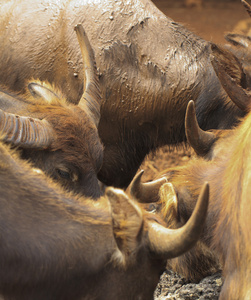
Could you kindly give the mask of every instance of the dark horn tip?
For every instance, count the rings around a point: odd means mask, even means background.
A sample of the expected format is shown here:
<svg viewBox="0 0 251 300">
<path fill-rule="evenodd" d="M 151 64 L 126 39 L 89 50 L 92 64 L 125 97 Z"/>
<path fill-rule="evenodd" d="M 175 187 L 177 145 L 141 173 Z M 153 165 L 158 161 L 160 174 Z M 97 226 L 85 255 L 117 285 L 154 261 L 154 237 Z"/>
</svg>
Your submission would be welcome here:
<svg viewBox="0 0 251 300">
<path fill-rule="evenodd" d="M 79 29 L 82 25 L 83 24 L 79 23 L 75 25 L 74 28 L 75 31 L 79 30 Z"/>
<path fill-rule="evenodd" d="M 86 34 L 82 24 L 80 23 L 78 23 L 78 24 L 74 26 L 74 29 L 77 34 L 81 34 L 82 36 L 86 36 Z"/>
<path fill-rule="evenodd" d="M 206 180 L 204 183 L 204 192 L 207 194 L 209 194 L 209 184 Z"/>
<path fill-rule="evenodd" d="M 139 183 L 141 180 L 142 176 L 144 172 L 144 170 L 140 170 L 134 177 L 132 181 L 131 187 L 133 188 L 135 184 L 135 183 Z"/>
<path fill-rule="evenodd" d="M 138 198 L 138 197 L 140 193 L 141 179 L 144 172 L 144 170 L 140 170 L 134 177 L 129 187 L 129 191 L 132 196 L 136 198 Z"/>
</svg>

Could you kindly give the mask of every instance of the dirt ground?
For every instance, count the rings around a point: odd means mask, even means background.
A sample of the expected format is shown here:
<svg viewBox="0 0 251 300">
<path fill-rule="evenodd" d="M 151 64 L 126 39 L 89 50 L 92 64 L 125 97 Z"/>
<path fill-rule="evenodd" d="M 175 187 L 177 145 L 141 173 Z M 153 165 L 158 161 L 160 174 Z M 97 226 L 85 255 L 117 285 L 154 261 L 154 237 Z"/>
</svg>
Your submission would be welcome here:
<svg viewBox="0 0 251 300">
<path fill-rule="evenodd" d="M 175 21 L 181 23 L 201 37 L 207 40 L 222 44 L 226 43 L 224 36 L 227 33 L 232 32 L 247 33 L 250 27 L 250 19 L 246 11 L 239 0 L 228 1 L 220 0 L 216 1 L 204 0 L 201 8 L 185 8 L 184 1 L 178 0 L 174 1 L 170 0 L 154 0 L 156 6 Z M 154 300 L 192 300 L 202 300 L 206 299 L 213 300 L 217 299 L 221 289 L 222 281 L 220 274 L 215 274 L 204 279 L 199 284 L 193 284 L 168 270 L 162 276 L 159 284 L 156 290 Z M 158 151 L 155 155 L 151 154 L 146 160 L 140 168 L 145 170 L 143 180 L 147 181 L 155 178 L 168 167 L 185 164 L 193 154 L 191 149 L 183 149 L 182 147 L 177 150 L 170 151 L 166 146 Z"/>
</svg>

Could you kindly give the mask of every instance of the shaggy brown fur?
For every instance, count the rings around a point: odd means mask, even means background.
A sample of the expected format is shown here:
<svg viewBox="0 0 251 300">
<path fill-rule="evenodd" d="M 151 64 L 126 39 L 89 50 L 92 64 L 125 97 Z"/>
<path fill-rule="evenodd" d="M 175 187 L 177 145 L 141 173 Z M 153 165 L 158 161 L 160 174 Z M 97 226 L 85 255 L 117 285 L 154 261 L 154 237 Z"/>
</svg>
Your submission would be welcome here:
<svg viewBox="0 0 251 300">
<path fill-rule="evenodd" d="M 95 198 L 98 198 L 101 194 L 97 177 L 97 173 L 101 167 L 103 156 L 103 148 L 98 135 L 97 128 L 90 115 L 85 111 L 76 105 L 67 103 L 67 101 L 55 87 L 44 82 L 31 81 L 44 87 L 45 92 L 52 93 L 41 98 L 37 95 L 32 95 L 27 92 L 26 97 L 22 97 L 9 93 L 8 94 L 2 93 L 1 102 L 3 110 L 25 116 L 37 118 L 41 120 L 45 119 L 51 127 L 53 132 L 53 139 L 51 144 L 44 149 L 36 148 L 36 145 L 28 148 L 22 146 L 14 143 L 14 146 L 19 146 L 23 158 L 27 159 L 33 163 L 35 167 L 39 168 L 55 180 L 61 183 L 64 188 Z M 36 132 L 38 140 L 41 132 Z"/>
</svg>

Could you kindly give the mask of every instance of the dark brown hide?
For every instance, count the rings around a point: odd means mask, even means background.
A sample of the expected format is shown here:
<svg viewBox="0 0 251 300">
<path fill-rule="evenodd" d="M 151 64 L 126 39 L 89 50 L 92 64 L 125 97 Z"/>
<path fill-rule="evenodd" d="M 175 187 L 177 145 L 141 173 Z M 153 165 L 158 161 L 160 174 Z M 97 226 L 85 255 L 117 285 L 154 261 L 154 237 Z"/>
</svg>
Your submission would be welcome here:
<svg viewBox="0 0 251 300">
<path fill-rule="evenodd" d="M 98 130 L 104 146 L 104 162 L 98 178 L 106 184 L 121 187 L 128 186 L 146 155 L 151 151 L 163 145 L 174 145 L 185 140 L 184 119 L 187 102 L 191 99 L 195 100 L 198 122 L 203 129 L 231 127 L 243 113 L 228 99 L 210 63 L 210 48 L 208 43 L 161 13 L 150 0 L 115 1 L 111 0 L 97 1 L 82 0 L 60 1 L 42 1 L 37 0 L 17 1 L 10 0 L 2 4 L 0 10 L 0 58 L 0 79 L 2 83 L 17 90 L 24 89 L 26 79 L 32 76 L 41 80 L 47 80 L 62 88 L 69 101 L 77 101 L 80 97 L 83 87 L 83 80 L 81 72 L 81 56 L 76 38 L 72 33 L 73 26 L 78 23 L 82 23 L 87 33 L 95 53 L 103 97 L 101 109 L 101 117 Z"/>
<path fill-rule="evenodd" d="M 176 256 L 191 248 L 195 243 L 201 233 L 206 215 L 209 195 L 208 185 L 204 186 L 193 216 L 184 227 L 177 230 L 171 230 L 164 227 L 160 218 L 143 210 L 134 202 L 129 199 L 123 191 L 112 188 L 108 188 L 105 195 L 97 201 L 67 193 L 43 174 L 39 174 L 25 161 L 20 159 L 17 154 L 1 143 L 0 148 L 0 200 L 1 204 L 0 227 L 1 242 L 0 247 L 0 293 L 7 300 L 44 300 L 117 299 L 126 300 L 130 299 L 147 300 L 153 299 L 153 294 L 161 273 L 164 269 L 167 258 Z"/>
</svg>

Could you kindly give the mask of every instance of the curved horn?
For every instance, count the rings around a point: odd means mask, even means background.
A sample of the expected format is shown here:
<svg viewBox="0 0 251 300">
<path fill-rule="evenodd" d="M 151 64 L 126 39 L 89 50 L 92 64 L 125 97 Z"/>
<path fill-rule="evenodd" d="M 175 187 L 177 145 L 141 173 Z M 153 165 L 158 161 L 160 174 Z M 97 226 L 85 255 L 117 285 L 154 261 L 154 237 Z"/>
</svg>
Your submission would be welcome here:
<svg viewBox="0 0 251 300">
<path fill-rule="evenodd" d="M 145 203 L 157 202 L 159 199 L 159 190 L 161 186 L 162 185 L 167 182 L 167 179 L 164 177 L 158 179 L 150 182 L 144 183 L 141 182 L 141 178 L 145 170 L 141 170 L 138 174 L 136 174 L 131 183 L 129 190 L 130 193 L 138 202 Z"/>
<path fill-rule="evenodd" d="M 251 17 L 251 7 L 245 0 L 241 0 L 241 1 L 243 5 L 247 11 L 250 17 Z"/>
<path fill-rule="evenodd" d="M 214 56 L 212 57 L 211 58 L 211 62 L 216 73 L 220 81 L 222 86 L 230 98 L 242 111 L 249 112 L 251 107 L 251 92 L 245 89 L 239 85 L 235 79 L 228 75 L 224 69 L 215 56 Z"/>
<path fill-rule="evenodd" d="M 45 120 L 41 120 L 29 117 L 20 116 L 5 112 L 0 109 L 0 132 L 2 136 L 2 140 L 4 141 L 23 148 L 35 148 L 44 149 L 49 147 L 53 139 L 53 132 L 51 127 L 49 123 Z"/>
<path fill-rule="evenodd" d="M 83 61 L 84 75 L 84 79 L 83 94 L 79 102 L 79 106 L 84 110 L 88 109 L 92 115 L 95 125 L 97 126 L 99 122 L 100 116 L 100 112 L 101 94 L 100 90 L 98 77 L 95 62 L 94 53 L 87 36 L 81 24 L 75 25 L 75 29 L 80 47 Z"/>
<path fill-rule="evenodd" d="M 149 245 L 154 254 L 159 255 L 165 258 L 173 258 L 181 255 L 193 247 L 199 238 L 203 230 L 203 226 L 205 222 L 207 211 L 209 199 L 209 184 L 205 183 L 200 193 L 199 198 L 197 202 L 194 210 L 190 218 L 184 226 L 180 228 L 176 229 L 168 229 L 157 223 L 149 220 L 148 229 Z"/>
<path fill-rule="evenodd" d="M 185 126 L 186 136 L 189 143 L 196 153 L 197 155 L 202 156 L 206 155 L 209 151 L 212 145 L 216 139 L 216 137 L 213 133 L 204 131 L 199 127 L 196 116 L 195 109 L 194 101 L 192 99 L 188 104 L 186 112 L 185 121 Z"/>
</svg>

